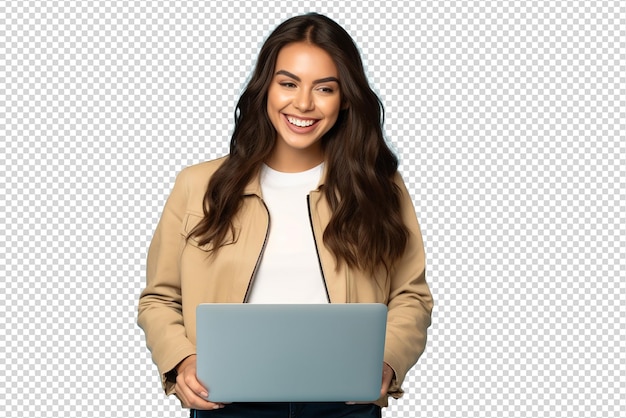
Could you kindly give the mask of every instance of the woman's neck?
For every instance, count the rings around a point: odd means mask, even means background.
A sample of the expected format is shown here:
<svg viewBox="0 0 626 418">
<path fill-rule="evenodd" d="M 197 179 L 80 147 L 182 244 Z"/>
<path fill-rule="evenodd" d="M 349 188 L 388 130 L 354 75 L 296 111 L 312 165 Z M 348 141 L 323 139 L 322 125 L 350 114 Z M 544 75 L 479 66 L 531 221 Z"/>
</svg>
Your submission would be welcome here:
<svg viewBox="0 0 626 418">
<path fill-rule="evenodd" d="M 270 156 L 265 162 L 270 168 L 280 172 L 293 173 L 306 171 L 320 165 L 324 160 L 324 156 L 320 148 L 319 152 L 309 152 L 312 150 L 290 150 L 290 152 L 279 152 L 275 149 Z"/>
</svg>

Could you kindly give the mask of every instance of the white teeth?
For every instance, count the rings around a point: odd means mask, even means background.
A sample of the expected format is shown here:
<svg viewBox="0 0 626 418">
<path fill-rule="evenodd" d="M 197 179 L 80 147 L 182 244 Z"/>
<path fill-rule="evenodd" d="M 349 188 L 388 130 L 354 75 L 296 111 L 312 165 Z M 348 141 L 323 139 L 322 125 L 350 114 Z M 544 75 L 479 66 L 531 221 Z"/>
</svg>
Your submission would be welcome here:
<svg viewBox="0 0 626 418">
<path fill-rule="evenodd" d="M 315 122 L 315 120 L 302 120 L 289 116 L 287 116 L 287 118 L 290 123 L 300 127 L 307 127 L 313 125 Z"/>
</svg>

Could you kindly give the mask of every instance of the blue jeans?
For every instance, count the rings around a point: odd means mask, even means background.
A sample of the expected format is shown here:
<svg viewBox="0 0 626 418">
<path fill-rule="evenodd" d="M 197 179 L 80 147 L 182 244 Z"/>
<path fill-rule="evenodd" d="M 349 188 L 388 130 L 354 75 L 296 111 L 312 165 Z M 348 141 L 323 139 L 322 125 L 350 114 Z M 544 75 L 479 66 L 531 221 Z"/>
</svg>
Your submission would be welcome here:
<svg viewBox="0 0 626 418">
<path fill-rule="evenodd" d="M 216 410 L 191 410 L 190 418 L 303 418 L 381 418 L 381 407 L 373 404 L 362 404 L 348 405 L 342 402 L 320 403 L 315 402 L 303 403 L 274 403 L 265 402 L 261 403 L 237 403 L 227 404 L 224 408 Z"/>
</svg>

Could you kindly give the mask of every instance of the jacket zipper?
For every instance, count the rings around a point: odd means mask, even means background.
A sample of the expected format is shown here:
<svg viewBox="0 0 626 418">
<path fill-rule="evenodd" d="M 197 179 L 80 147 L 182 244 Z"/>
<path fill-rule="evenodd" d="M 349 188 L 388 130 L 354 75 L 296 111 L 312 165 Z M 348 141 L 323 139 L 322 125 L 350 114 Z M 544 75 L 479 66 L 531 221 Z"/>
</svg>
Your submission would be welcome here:
<svg viewBox="0 0 626 418">
<path fill-rule="evenodd" d="M 311 211 L 310 200 L 310 195 L 307 195 L 307 206 L 311 229 L 313 237 L 319 266 L 328 302 L 331 303 L 331 301 L 324 272 L 323 267 L 320 256 L 319 251 L 318 245 L 315 233 Z"/>
<path fill-rule="evenodd" d="M 245 293 L 244 298 L 242 303 L 247 303 L 249 295 L 250 290 L 252 286 L 253 281 L 261 261 L 267 242 L 269 234 L 271 220 L 269 210 L 263 199 L 259 198 L 265 209 L 266 210 L 268 222 L 264 239 L 262 247 L 257 259 Z"/>
</svg>

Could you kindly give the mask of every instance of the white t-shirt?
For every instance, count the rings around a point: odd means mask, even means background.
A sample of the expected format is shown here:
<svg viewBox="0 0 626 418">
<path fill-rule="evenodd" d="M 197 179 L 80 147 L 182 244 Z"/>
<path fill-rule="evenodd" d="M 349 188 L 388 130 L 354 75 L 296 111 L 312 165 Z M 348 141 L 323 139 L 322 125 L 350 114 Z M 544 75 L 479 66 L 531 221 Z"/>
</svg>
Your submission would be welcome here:
<svg viewBox="0 0 626 418">
<path fill-rule="evenodd" d="M 281 173 L 263 164 L 261 172 L 261 184 L 263 199 L 269 210 L 270 216 L 269 234 L 264 253 L 252 285 L 248 303 L 328 303 L 324 280 L 321 272 L 308 210 L 307 197 L 310 191 L 317 188 L 323 168 L 323 164 L 306 171 L 297 173 Z"/>
</svg>

